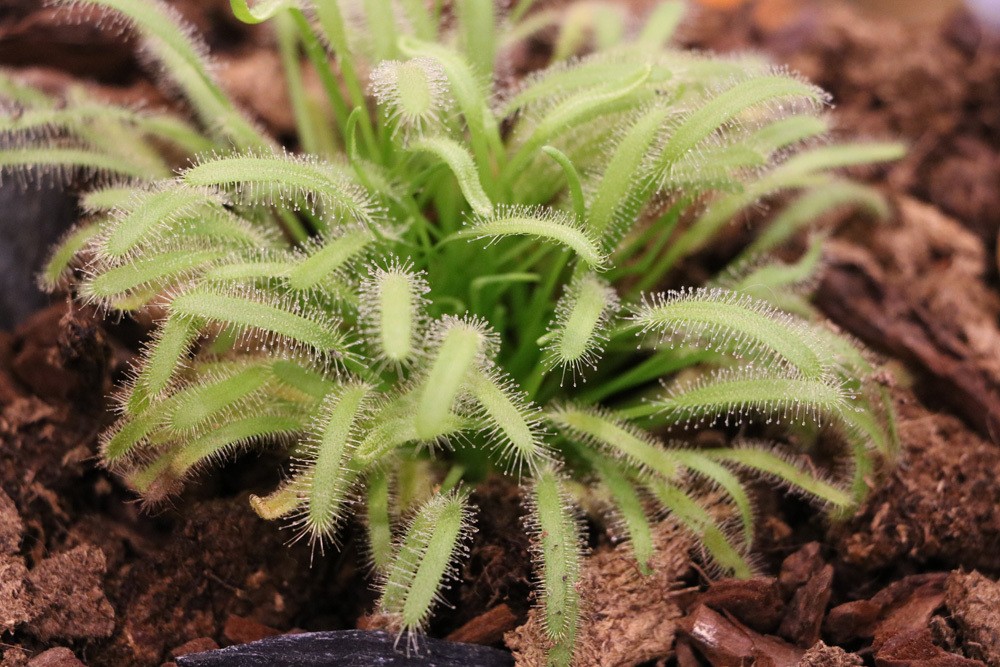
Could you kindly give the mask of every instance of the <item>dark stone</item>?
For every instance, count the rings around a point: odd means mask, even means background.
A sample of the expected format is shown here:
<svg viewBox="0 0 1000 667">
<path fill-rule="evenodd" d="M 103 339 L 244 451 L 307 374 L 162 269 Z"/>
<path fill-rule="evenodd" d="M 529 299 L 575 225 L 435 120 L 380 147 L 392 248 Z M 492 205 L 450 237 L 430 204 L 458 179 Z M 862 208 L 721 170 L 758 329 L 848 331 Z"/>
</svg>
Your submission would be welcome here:
<svg viewBox="0 0 1000 667">
<path fill-rule="evenodd" d="M 347 630 L 276 636 L 247 644 L 178 657 L 176 661 L 179 667 L 316 667 L 334 665 L 341 667 L 422 667 L 511 667 L 515 663 L 509 653 L 488 647 L 445 641 L 424 637 L 419 638 L 419 654 L 413 652 L 407 657 L 404 637 L 396 646 L 396 636 L 388 633 L 358 630 Z"/>
<path fill-rule="evenodd" d="M 29 315 L 48 303 L 48 297 L 37 288 L 37 276 L 52 247 L 76 218 L 75 201 L 51 178 L 34 174 L 30 178 L 4 173 L 0 187 L 0 309 L 0 329 L 12 328 Z"/>
</svg>

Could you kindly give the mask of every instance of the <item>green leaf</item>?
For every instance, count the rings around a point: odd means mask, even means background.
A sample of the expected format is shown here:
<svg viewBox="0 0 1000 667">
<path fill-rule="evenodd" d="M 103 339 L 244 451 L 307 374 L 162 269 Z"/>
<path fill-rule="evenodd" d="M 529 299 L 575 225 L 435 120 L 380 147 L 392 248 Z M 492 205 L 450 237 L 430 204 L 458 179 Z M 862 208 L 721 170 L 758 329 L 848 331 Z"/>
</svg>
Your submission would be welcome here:
<svg viewBox="0 0 1000 667">
<path fill-rule="evenodd" d="M 351 382 L 338 387 L 324 400 L 314 421 L 310 424 L 305 442 L 293 464 L 304 506 L 300 513 L 293 521 L 300 535 L 307 536 L 311 543 L 331 540 L 344 520 L 350 491 L 356 478 L 350 463 L 369 412 L 374 392 L 372 387 L 360 382 Z"/>
<path fill-rule="evenodd" d="M 317 205 L 334 219 L 344 215 L 350 220 L 365 224 L 375 224 L 377 208 L 366 191 L 354 182 L 348 169 L 316 158 L 287 155 L 245 153 L 208 159 L 181 173 L 182 180 L 192 186 L 223 188 L 242 198 L 246 203 L 282 206 L 296 208 Z"/>
<path fill-rule="evenodd" d="M 257 24 L 262 23 L 272 18 L 281 12 L 299 7 L 301 3 L 297 0 L 254 0 L 252 6 L 245 0 L 230 0 L 230 6 L 237 19 L 249 24 Z"/>
<path fill-rule="evenodd" d="M 585 273 L 574 279 L 566 288 L 555 309 L 555 318 L 550 330 L 546 347 L 548 364 L 570 369 L 575 387 L 577 374 L 588 368 L 595 369 L 608 339 L 608 333 L 612 319 L 620 308 L 620 302 L 614 288 L 593 274 Z"/>
<path fill-rule="evenodd" d="M 192 29 L 188 28 L 172 7 L 158 0 L 55 0 L 59 4 L 74 7 L 92 6 L 111 11 L 127 20 L 143 37 L 146 49 L 163 64 L 166 75 L 177 85 L 194 107 L 203 121 L 244 147 L 256 147 L 270 145 L 269 141 L 242 116 L 209 73 L 211 68 L 207 61 L 207 48 Z"/>
<path fill-rule="evenodd" d="M 58 288 L 66 279 L 74 259 L 77 255 L 99 232 L 99 224 L 86 224 L 75 228 L 66 233 L 56 245 L 44 267 L 40 279 L 40 283 L 43 289 L 51 292 Z"/>
<path fill-rule="evenodd" d="M 542 618 L 546 634 L 559 651 L 572 653 L 579 622 L 580 599 L 576 586 L 579 580 L 582 556 L 579 529 L 575 515 L 560 477 L 552 469 L 543 469 L 536 475 L 532 492 L 529 519 L 534 536 L 533 549 L 540 569 Z"/>
<path fill-rule="evenodd" d="M 169 470 L 172 475 L 179 478 L 191 472 L 194 468 L 222 458 L 229 452 L 244 448 L 252 444 L 274 439 L 288 438 L 303 431 L 303 419 L 300 415 L 278 413 L 257 415 L 234 420 L 182 444 L 170 456 Z"/>
<path fill-rule="evenodd" d="M 112 257 L 121 258 L 128 255 L 157 228 L 168 227 L 187 217 L 192 217 L 201 210 L 212 206 L 221 207 L 225 201 L 205 190 L 186 187 L 181 184 L 170 183 L 150 190 L 134 192 L 130 200 L 119 208 L 119 213 L 114 215 L 102 235 L 102 250 Z"/>
<path fill-rule="evenodd" d="M 485 218 L 491 216 L 493 211 L 493 205 L 481 185 L 473 158 L 463 146 L 454 140 L 444 137 L 422 137 L 408 144 L 409 149 L 415 151 L 422 151 L 431 153 L 447 164 L 455 176 L 464 196 L 476 215 Z"/>
<path fill-rule="evenodd" d="M 310 310 L 301 315 L 291 302 L 256 288 L 228 289 L 212 286 L 205 286 L 192 289 L 177 295 L 169 304 L 170 311 L 174 316 L 196 321 L 213 322 L 233 329 L 240 335 L 259 333 L 262 337 L 256 342 L 247 342 L 265 349 L 276 347 L 301 351 L 318 359 L 343 359 L 351 355 L 346 335 L 339 330 L 339 323 L 323 313 Z"/>
<path fill-rule="evenodd" d="M 477 75 L 487 84 L 491 84 L 494 73 L 494 61 L 496 57 L 495 12 L 494 3 L 490 0 L 458 0 L 455 7 L 460 28 L 461 42 L 466 55 Z"/>
<path fill-rule="evenodd" d="M 487 93 L 469 62 L 452 48 L 440 44 L 423 41 L 404 36 L 400 38 L 399 45 L 402 52 L 409 57 L 426 57 L 437 61 L 447 76 L 451 92 L 466 123 L 475 158 L 482 178 L 489 174 L 492 153 L 491 146 L 500 143 L 499 132 L 496 121 L 487 104 Z"/>
<path fill-rule="evenodd" d="M 671 451 L 666 449 L 649 434 L 634 426 L 616 418 L 599 408 L 581 408 L 570 406 L 564 406 L 550 411 L 546 414 L 547 419 L 566 433 L 567 437 L 582 444 L 601 449 L 610 456 L 623 458 L 634 468 L 654 473 L 666 479 L 676 479 L 680 469 L 680 464 Z"/>
<path fill-rule="evenodd" d="M 433 607 L 440 600 L 439 592 L 445 580 L 454 576 L 452 564 L 471 534 L 472 527 L 466 492 L 453 492 L 448 494 L 434 496 L 416 513 L 396 547 L 392 562 L 388 565 L 378 606 L 380 613 L 386 614 L 405 632 L 422 630 Z"/>
<path fill-rule="evenodd" d="M 411 364 L 419 352 L 426 319 L 425 309 L 426 303 L 425 295 L 429 288 L 423 273 L 414 272 L 410 265 L 393 260 L 384 268 L 378 266 L 369 268 L 369 277 L 362 282 L 360 289 L 360 319 L 367 337 L 376 354 L 389 364 L 399 368 Z"/>
<path fill-rule="evenodd" d="M 396 128 L 419 135 L 443 126 L 454 103 L 446 73 L 436 58 L 418 57 L 406 61 L 384 60 L 371 72 L 371 89 L 377 101 L 390 121 L 396 124 Z"/>
<path fill-rule="evenodd" d="M 421 440 L 433 440 L 444 427 L 471 374 L 487 355 L 491 340 L 483 325 L 479 321 L 448 318 L 438 323 L 433 335 L 435 342 L 432 360 L 425 376 L 418 386 L 418 410 L 414 420 L 417 434 Z"/>
<path fill-rule="evenodd" d="M 22 147 L 8 147 L 0 151 L 0 170 L 7 172 L 23 173 L 33 168 L 43 172 L 56 175 L 60 181 L 70 181 L 73 175 L 81 171 L 85 173 L 112 174 L 137 178 L 165 176 L 166 170 L 150 172 L 150 165 L 132 160 L 124 159 L 118 155 L 111 155 L 88 148 L 44 146 L 29 146 Z"/>
<path fill-rule="evenodd" d="M 826 96 L 817 88 L 796 78 L 781 74 L 772 74 L 763 76 L 753 76 L 737 82 L 707 100 L 689 113 L 674 129 L 665 143 L 658 158 L 660 165 L 664 167 L 677 162 L 718 129 L 749 110 L 782 100 L 789 102 L 800 102 L 814 108 L 825 102 Z"/>
<path fill-rule="evenodd" d="M 650 13 L 636 42 L 637 46 L 650 50 L 662 48 L 665 44 L 674 34 L 684 15 L 686 3 L 681 0 L 667 0 L 656 5 Z"/>
<path fill-rule="evenodd" d="M 634 482 L 623 468 L 602 457 L 594 455 L 588 458 L 600 477 L 601 482 L 610 492 L 615 504 L 615 508 L 621 519 L 640 570 L 645 575 L 653 574 L 649 564 L 654 554 L 654 547 L 651 527 L 644 508 L 642 499 L 639 495 Z"/>
<path fill-rule="evenodd" d="M 392 560 L 393 552 L 390 511 L 389 475 L 383 470 L 374 470 L 366 480 L 365 497 L 365 514 L 367 531 L 371 554 L 372 563 L 376 571 L 384 575 Z"/>
<path fill-rule="evenodd" d="M 775 363 L 804 377 L 814 379 L 822 377 L 831 365 L 831 354 L 805 323 L 775 309 L 764 302 L 740 293 L 717 288 L 700 288 L 644 296 L 642 304 L 638 306 L 632 320 L 644 332 L 666 336 L 672 346 L 684 346 L 697 341 L 700 346 L 729 354 L 756 365 Z"/>
<path fill-rule="evenodd" d="M 157 328 L 152 339 L 144 349 L 141 365 L 131 390 L 128 394 L 124 407 L 128 413 L 136 414 L 148 408 L 153 400 L 165 391 L 178 370 L 186 366 L 185 359 L 200 334 L 199 323 L 187 318 L 177 317 L 168 317 Z"/>
<path fill-rule="evenodd" d="M 363 227 L 353 228 L 349 227 L 317 243 L 308 245 L 303 259 L 290 269 L 287 276 L 289 286 L 296 290 L 309 290 L 319 286 L 331 277 L 335 276 L 374 243 L 375 237 L 369 229 Z"/>
<path fill-rule="evenodd" d="M 168 420 L 169 428 L 179 432 L 192 430 L 212 420 L 225 410 L 236 404 L 240 404 L 244 399 L 263 387 L 272 377 L 270 364 L 257 363 L 241 368 L 237 367 L 186 389 L 172 397 Z"/>
<path fill-rule="evenodd" d="M 715 563 L 726 572 L 741 578 L 748 578 L 752 573 L 750 566 L 740 552 L 719 525 L 718 521 L 688 493 L 680 487 L 657 478 L 646 480 L 646 486 L 669 513 L 674 516 L 691 531 Z"/>
<path fill-rule="evenodd" d="M 371 428 L 366 433 L 355 454 L 356 465 L 365 469 L 378 464 L 398 448 L 411 442 L 421 442 L 440 443 L 473 426 L 468 420 L 449 412 L 432 430 L 419 431 L 414 416 L 419 408 L 420 393 L 418 388 L 416 396 L 413 392 L 398 396 L 388 402 L 385 408 L 373 417 Z"/>
<path fill-rule="evenodd" d="M 117 307 L 118 302 L 134 295 L 155 297 L 155 294 L 147 294 L 150 289 L 160 289 L 167 285 L 185 282 L 205 269 L 213 260 L 217 260 L 223 256 L 223 250 L 201 250 L 181 249 L 145 257 L 118 266 L 106 267 L 81 285 L 81 294 L 87 299 Z"/>
<path fill-rule="evenodd" d="M 585 262 L 594 269 L 601 269 L 607 261 L 608 257 L 592 234 L 581 226 L 570 216 L 559 211 L 545 207 L 498 207 L 490 217 L 478 217 L 471 220 L 468 228 L 458 233 L 458 238 L 482 238 L 526 235 L 540 238 L 561 244 L 572 250 Z"/>
<path fill-rule="evenodd" d="M 541 465 L 551 459 L 541 426 L 542 420 L 538 407 L 528 401 L 526 397 L 509 378 L 504 377 L 495 369 L 484 371 L 476 369 L 471 375 L 469 381 L 469 391 L 481 410 L 479 417 L 498 454 L 498 459 L 519 477 L 523 468 L 533 472 Z"/>
<path fill-rule="evenodd" d="M 868 186 L 847 181 L 835 180 L 806 191 L 778 213 L 770 223 L 744 252 L 743 257 L 763 254 L 776 248 L 789 239 L 799 230 L 813 224 L 829 211 L 844 206 L 856 206 L 864 209 L 877 218 L 882 219 L 889 217 L 890 210 L 883 196 L 876 190 Z"/>
<path fill-rule="evenodd" d="M 821 422 L 824 416 L 838 417 L 853 409 L 850 405 L 851 393 L 834 378 L 813 379 L 796 376 L 781 376 L 758 370 L 750 365 L 749 369 L 721 370 L 706 378 L 676 385 L 670 389 L 664 397 L 653 403 L 667 421 L 681 424 L 702 423 L 720 418 L 724 424 L 735 423 L 761 416 L 769 423 L 803 423 L 807 420 Z"/>
<path fill-rule="evenodd" d="M 638 210 L 645 202 L 639 195 L 642 172 L 641 168 L 652 145 L 670 112 L 670 106 L 655 106 L 642 115 L 631 125 L 618 143 L 608 161 L 591 203 L 588 225 L 599 233 L 614 228 L 620 214 L 624 223 L 631 223 Z"/>
<path fill-rule="evenodd" d="M 532 126 L 507 165 L 506 173 L 510 183 L 526 168 L 544 145 L 553 143 L 558 137 L 585 123 L 612 111 L 633 106 L 642 101 L 647 95 L 638 93 L 651 74 L 651 69 L 648 65 L 635 75 L 623 81 L 607 84 L 602 90 L 585 92 L 569 98 L 548 111 Z"/>
<path fill-rule="evenodd" d="M 853 498 L 843 489 L 824 480 L 804 465 L 794 463 L 773 451 L 766 451 L 756 447 L 730 448 L 714 448 L 703 450 L 699 454 L 711 459 L 737 464 L 760 473 L 765 476 L 789 485 L 792 490 L 804 493 L 811 497 L 839 508 L 850 507 L 854 504 Z"/>
</svg>

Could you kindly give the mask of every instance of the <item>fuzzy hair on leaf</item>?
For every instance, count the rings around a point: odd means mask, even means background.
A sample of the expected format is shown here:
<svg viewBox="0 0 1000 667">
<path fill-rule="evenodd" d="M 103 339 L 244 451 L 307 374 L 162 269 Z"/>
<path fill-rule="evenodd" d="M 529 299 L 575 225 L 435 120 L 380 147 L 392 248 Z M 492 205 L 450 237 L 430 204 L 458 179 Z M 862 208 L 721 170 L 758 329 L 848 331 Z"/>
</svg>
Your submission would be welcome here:
<svg viewBox="0 0 1000 667">
<path fill-rule="evenodd" d="M 249 151 L 241 154 L 208 157 L 181 173 L 180 178 L 188 185 L 220 189 L 231 194 L 246 205 L 269 205 L 295 210 L 306 210 L 327 216 L 333 224 L 345 220 L 375 226 L 380 219 L 382 212 L 367 190 L 358 184 L 349 169 L 315 157 L 257 151 Z"/>
<path fill-rule="evenodd" d="M 824 418 L 837 418 L 855 409 L 851 402 L 854 396 L 846 384 L 834 376 L 826 375 L 818 379 L 803 378 L 797 375 L 779 374 L 750 365 L 743 367 L 721 369 L 695 380 L 677 384 L 668 388 L 664 396 L 654 401 L 653 405 L 669 423 L 683 425 L 685 430 L 694 425 L 703 425 L 719 420 L 725 425 L 761 419 L 766 423 L 804 424 L 809 422 L 821 424 Z"/>
<path fill-rule="evenodd" d="M 671 0 L 649 11 L 644 25 L 630 25 L 622 8 L 604 0 L 533 10 L 523 1 L 503 16 L 486 0 L 458 0 L 444 13 L 417 0 L 232 0 L 239 21 L 271 24 L 297 135 L 272 139 L 240 110 L 241 104 L 219 85 L 204 41 L 162 0 L 51 0 L 75 18 L 136 35 L 143 56 L 192 118 L 107 104 L 76 88 L 54 96 L 0 74 L 0 173 L 28 186 L 49 175 L 83 187 L 80 225 L 61 240 L 39 281 L 101 312 L 154 323 L 148 340 L 116 396 L 119 418 L 101 439 L 101 458 L 150 504 L 167 499 L 192 475 L 238 452 L 272 448 L 285 460 L 278 488 L 249 502 L 261 517 L 288 521 L 291 538 L 324 549 L 354 514 L 366 515 L 368 551 L 382 591 L 377 611 L 414 647 L 472 533 L 468 483 L 503 473 L 522 485 L 536 571 L 544 662 L 571 667 L 579 639 L 584 528 L 573 497 L 592 512 L 612 511 L 614 540 L 628 539 L 640 570 L 654 561 L 652 522 L 669 514 L 690 531 L 710 572 L 748 577 L 756 518 L 747 477 L 760 476 L 839 512 L 865 495 L 881 461 L 899 450 L 891 397 L 877 363 L 819 320 L 805 293 L 822 260 L 821 238 L 794 264 L 777 264 L 769 253 L 831 208 L 859 204 L 881 215 L 889 211 L 878 194 L 832 172 L 898 157 L 898 144 L 828 144 L 825 92 L 756 56 L 720 56 L 665 47 L 681 16 L 681 3 Z M 756 239 L 726 275 L 681 288 L 677 263 L 709 247 L 738 215 L 764 215 L 765 200 L 778 214 L 753 223 Z M 757 430 L 800 449 L 793 459 L 782 445 L 664 440 L 665 430 L 758 420 L 776 425 Z M 519 42 L 547 26 L 555 28 L 551 63 L 534 74 L 509 69 Z M 813 449 L 837 441 L 845 461 L 811 469 Z M 805 192 L 782 209 L 775 192 Z"/>
<path fill-rule="evenodd" d="M 362 432 L 371 415 L 375 398 L 374 388 L 361 382 L 346 382 L 338 387 L 325 398 L 293 462 L 291 483 L 298 490 L 301 508 L 290 515 L 291 525 L 296 532 L 295 540 L 307 538 L 312 547 L 318 544 L 322 553 L 324 543 L 334 539 L 337 530 L 345 519 L 350 493 L 358 474 L 350 465 Z"/>
<path fill-rule="evenodd" d="M 469 391 L 476 407 L 473 413 L 487 435 L 490 445 L 497 453 L 497 458 L 508 472 L 519 478 L 525 470 L 534 474 L 540 466 L 553 463 L 554 456 L 545 440 L 546 434 L 542 426 L 544 419 L 538 406 L 530 402 L 511 379 L 495 367 L 474 370 L 469 380 Z"/>
<path fill-rule="evenodd" d="M 204 209 L 223 206 L 227 203 L 225 199 L 210 190 L 188 187 L 181 183 L 159 183 L 147 190 L 134 191 L 127 202 L 116 207 L 96 244 L 102 252 L 115 259 L 135 259 L 137 248 L 154 241 L 178 232 L 177 228 L 185 219 L 194 217 Z"/>
<path fill-rule="evenodd" d="M 455 561 L 457 557 L 468 552 L 467 543 L 473 532 L 471 511 L 468 505 L 468 492 L 458 491 L 434 496 L 416 512 L 400 539 L 396 542 L 392 562 L 388 565 L 381 586 L 382 594 L 378 604 L 379 611 L 392 619 L 400 634 L 407 634 L 410 648 L 415 648 L 416 635 L 424 626 L 433 607 L 442 601 L 440 591 L 447 581 L 457 576 Z"/>
<path fill-rule="evenodd" d="M 732 448 L 713 448 L 698 452 L 705 458 L 736 465 L 781 485 L 792 493 L 800 495 L 818 503 L 841 509 L 851 507 L 854 502 L 852 495 L 843 484 L 836 481 L 829 475 L 819 471 L 802 456 L 795 456 L 786 449 L 753 441 L 742 441 Z"/>
<path fill-rule="evenodd" d="M 612 321 L 620 308 L 620 300 L 613 287 L 593 274 L 582 274 L 567 286 L 555 309 L 555 317 L 550 330 L 550 339 L 546 346 L 547 360 L 551 367 L 562 367 L 564 377 L 566 370 L 570 372 L 575 387 L 577 375 L 582 375 L 585 369 L 595 369 L 603 351 Z"/>
<path fill-rule="evenodd" d="M 342 362 L 353 355 L 350 349 L 352 344 L 335 319 L 323 313 L 303 308 L 296 300 L 252 287 L 234 286 L 199 286 L 176 294 L 170 301 L 169 308 L 172 314 L 190 321 L 212 323 L 224 330 L 230 330 L 240 341 L 239 348 L 258 352 L 277 351 L 282 355 L 297 356 L 316 360 L 321 363 Z"/>
<path fill-rule="evenodd" d="M 832 353 L 811 332 L 806 323 L 744 293 L 718 288 L 696 288 L 642 296 L 642 304 L 636 308 L 630 320 L 640 328 L 639 336 L 651 332 L 667 337 L 670 345 L 685 346 L 694 343 L 741 359 L 749 366 L 776 365 L 784 371 L 807 378 L 820 378 L 830 370 Z"/>
<path fill-rule="evenodd" d="M 532 553 L 538 564 L 541 596 L 539 603 L 546 635 L 557 653 L 572 655 L 580 617 L 580 597 L 576 587 L 579 580 L 583 550 L 581 536 L 581 528 L 576 509 L 571 502 L 559 474 L 549 467 L 536 474 L 528 506 L 527 528 L 532 537 Z"/>
<path fill-rule="evenodd" d="M 477 370 L 489 365 L 497 347 L 497 336 L 484 321 L 474 318 L 446 317 L 434 323 L 428 336 L 428 369 L 415 390 L 418 400 L 418 411 L 414 420 L 416 432 L 421 440 L 435 439 L 465 394 L 469 377 Z"/>
<path fill-rule="evenodd" d="M 745 556 L 744 550 L 740 546 L 740 532 L 728 528 L 715 510 L 721 503 L 710 495 L 697 500 L 691 492 L 680 486 L 658 478 L 646 477 L 643 481 L 646 488 L 658 502 L 665 516 L 674 516 L 697 538 L 696 542 L 704 554 L 703 561 L 712 564 L 720 571 L 734 573 L 743 579 L 752 575 L 752 568 Z M 705 503 L 706 499 L 714 502 Z"/>
<path fill-rule="evenodd" d="M 596 270 L 603 268 L 607 260 L 607 255 L 596 238 L 568 214 L 546 207 L 526 207 L 510 206 L 497 208 L 491 216 L 484 218 L 473 218 L 459 236 L 470 238 L 490 238 L 494 240 L 509 236 L 530 236 L 560 244 L 571 250 L 585 263 Z"/>
<path fill-rule="evenodd" d="M 388 119 L 395 125 L 396 131 L 424 133 L 429 129 L 440 127 L 445 121 L 454 104 L 446 74 L 438 61 L 428 57 L 417 57 L 405 61 L 389 60 L 380 62 L 370 75 L 372 93 Z"/>
<path fill-rule="evenodd" d="M 426 294 L 430 290 L 424 272 L 414 271 L 410 261 L 402 262 L 394 256 L 384 267 L 376 265 L 368 268 L 368 276 L 360 285 L 360 316 L 366 340 L 372 341 L 375 355 L 386 364 L 394 367 L 398 371 L 414 363 L 421 352 L 420 347 L 427 323 L 426 308 Z"/>
<path fill-rule="evenodd" d="M 547 419 L 573 440 L 600 450 L 610 457 L 627 461 L 630 466 L 638 470 L 654 473 L 666 479 L 676 479 L 681 471 L 680 462 L 659 442 L 649 433 L 616 417 L 606 410 L 599 408 L 581 408 L 570 405 L 564 405 L 549 411 L 546 415 Z"/>
</svg>

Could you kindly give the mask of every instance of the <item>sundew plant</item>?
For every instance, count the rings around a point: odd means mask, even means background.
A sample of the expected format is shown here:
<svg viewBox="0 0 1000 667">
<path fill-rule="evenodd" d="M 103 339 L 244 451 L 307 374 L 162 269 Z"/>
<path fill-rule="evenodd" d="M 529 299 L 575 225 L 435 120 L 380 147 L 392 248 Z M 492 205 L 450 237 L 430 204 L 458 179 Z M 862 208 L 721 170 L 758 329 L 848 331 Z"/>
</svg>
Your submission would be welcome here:
<svg viewBox="0 0 1000 667">
<path fill-rule="evenodd" d="M 748 480 L 763 476 L 838 512 L 862 497 L 875 464 L 896 449 L 890 403 L 866 354 L 817 318 L 805 294 L 820 264 L 822 236 L 814 234 L 797 260 L 778 262 L 774 253 L 826 211 L 852 204 L 885 215 L 879 194 L 837 175 L 838 169 L 898 158 L 896 144 L 833 144 L 827 136 L 826 95 L 800 77 L 756 59 L 685 52 L 668 46 L 683 9 L 677 2 L 660 3 L 637 27 L 613 4 L 590 3 L 534 11 L 529 0 L 501 10 L 487 0 L 425 3 L 419 0 L 231 0 L 240 20 L 271 25 L 285 70 L 286 85 L 298 128 L 297 146 L 282 147 L 236 106 L 216 81 L 207 48 L 168 6 L 153 0 L 57 0 L 54 4 L 141 37 L 145 58 L 191 111 L 188 118 L 106 105 L 76 90 L 57 100 L 6 77 L 0 80 L 3 173 L 23 183 L 41 172 L 88 185 L 80 200 L 84 218 L 58 245 L 41 281 L 109 314 L 151 317 L 155 329 L 118 398 L 121 418 L 103 439 L 102 461 L 152 503 L 176 492 L 199 471 L 248 450 L 277 448 L 288 455 L 280 487 L 250 500 L 260 516 L 287 521 L 295 538 L 330 546 L 347 520 L 363 520 L 381 593 L 377 611 L 410 638 L 425 625 L 474 528 L 467 486 L 495 472 L 522 483 L 537 559 L 538 603 L 552 664 L 570 665 L 582 612 L 578 584 L 584 540 L 581 506 L 606 508 L 615 539 L 627 539 L 640 569 L 647 570 L 655 522 L 669 515 L 696 535 L 704 560 L 718 571 L 747 576 L 755 521 Z M 784 203 L 707 285 L 675 285 L 683 262 L 706 251 L 762 200 Z M 521 77 L 510 64 L 516 45 L 542 29 L 556 32 L 549 66 Z M 835 466 L 816 467 L 809 449 L 833 442 L 843 451 Z M 692 438 L 709 425 L 725 438 Z"/>
</svg>

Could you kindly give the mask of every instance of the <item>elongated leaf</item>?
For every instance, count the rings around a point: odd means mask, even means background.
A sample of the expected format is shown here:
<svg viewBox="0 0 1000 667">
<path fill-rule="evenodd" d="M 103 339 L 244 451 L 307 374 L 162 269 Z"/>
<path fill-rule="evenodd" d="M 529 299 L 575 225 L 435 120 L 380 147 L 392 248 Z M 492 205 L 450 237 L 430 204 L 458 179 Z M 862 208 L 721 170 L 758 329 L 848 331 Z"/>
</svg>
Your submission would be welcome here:
<svg viewBox="0 0 1000 667">
<path fill-rule="evenodd" d="M 732 449 L 723 448 L 715 449 L 707 449 L 700 453 L 707 458 L 734 463 L 750 469 L 789 485 L 792 489 L 837 507 L 850 507 L 854 502 L 849 493 L 809 471 L 804 466 L 795 464 L 773 452 L 754 447 L 744 447 Z"/>
<path fill-rule="evenodd" d="M 493 205 L 483 189 L 472 157 L 461 144 L 445 137 L 429 137 L 419 139 L 409 145 L 410 150 L 430 152 L 446 163 L 454 174 L 466 199 L 477 216 L 488 217 L 493 213 Z"/>
<path fill-rule="evenodd" d="M 452 493 L 445 495 L 437 495 L 420 508 L 397 545 L 392 562 L 388 565 L 379 606 L 380 611 L 394 619 L 403 631 L 422 630 L 432 609 L 439 598 L 439 591 L 444 581 L 455 574 L 453 563 L 471 533 L 471 518 L 466 493 Z"/>
<path fill-rule="evenodd" d="M 693 498 L 680 487 L 655 478 L 646 482 L 647 487 L 665 508 L 669 514 L 673 515 L 693 533 L 715 563 L 725 572 L 729 572 L 738 577 L 749 577 L 751 573 L 750 567 L 740 551 L 721 528 L 715 518 Z"/>
<path fill-rule="evenodd" d="M 570 439 L 601 448 L 611 456 L 623 458 L 636 468 L 654 473 L 666 479 L 674 479 L 679 472 L 680 464 L 670 450 L 666 449 L 649 434 L 598 409 L 589 409 L 567 406 L 546 413 L 547 419 L 566 432 Z"/>
<path fill-rule="evenodd" d="M 54 0 L 59 4 L 74 7 L 95 7 L 113 12 L 138 31 L 145 40 L 145 45 L 155 58 L 163 63 L 165 72 L 193 105 L 204 122 L 234 140 L 243 147 L 257 147 L 271 144 L 235 108 L 209 72 L 211 68 L 207 61 L 207 49 L 193 30 L 188 27 L 173 8 L 159 0 Z"/>
<path fill-rule="evenodd" d="M 338 328 L 338 323 L 324 314 L 311 311 L 305 314 L 298 313 L 291 303 L 257 289 L 227 289 L 207 286 L 192 289 L 179 295 L 172 300 L 169 307 L 172 314 L 189 319 L 215 323 L 232 329 L 240 335 L 257 333 L 261 335 L 259 346 L 266 348 L 279 344 L 290 349 L 297 349 L 321 359 L 342 359 L 350 354 L 346 336 Z"/>
<path fill-rule="evenodd" d="M 774 309 L 766 303 L 740 293 L 716 288 L 702 288 L 646 296 L 632 319 L 645 332 L 654 332 L 667 336 L 674 345 L 685 345 L 697 341 L 711 349 L 731 354 L 757 364 L 777 363 L 807 378 L 819 378 L 830 368 L 832 355 L 821 339 L 810 334 L 807 324 Z"/>
<path fill-rule="evenodd" d="M 542 207 L 498 207 L 490 217 L 473 219 L 467 229 L 459 233 L 459 237 L 484 238 L 490 237 L 497 238 L 507 236 L 533 236 L 561 244 L 574 251 L 582 260 L 595 269 L 603 268 L 607 260 L 607 256 L 596 239 L 569 216 L 555 210 Z"/>
<path fill-rule="evenodd" d="M 357 476 L 350 464 L 373 399 L 373 388 L 363 383 L 351 382 L 338 387 L 325 398 L 316 417 L 309 427 L 309 434 L 294 463 L 296 483 L 301 490 L 303 508 L 293 522 L 301 536 L 306 536 L 312 544 L 331 540 L 345 517 L 349 492 Z"/>
<path fill-rule="evenodd" d="M 345 215 L 356 222 L 375 224 L 377 209 L 367 192 L 353 182 L 352 176 L 347 169 L 315 158 L 263 153 L 245 153 L 205 160 L 181 174 L 183 181 L 193 186 L 225 188 L 244 198 L 247 202 L 296 207 L 317 204 L 333 215 Z"/>
<path fill-rule="evenodd" d="M 580 600 L 576 587 L 580 575 L 581 553 L 579 529 L 574 512 L 559 476 L 551 470 L 542 470 L 536 477 L 531 501 L 529 519 L 534 532 L 533 550 L 540 570 L 541 594 L 541 608 L 546 635 L 555 644 L 558 652 L 572 655 L 577 629 Z"/>
<path fill-rule="evenodd" d="M 837 418 L 853 409 L 850 405 L 851 393 L 834 378 L 811 379 L 796 376 L 776 375 L 751 368 L 719 371 L 706 378 L 672 387 L 665 396 L 654 404 L 670 422 L 685 424 L 710 422 L 717 418 L 726 424 L 737 423 L 756 417 L 768 421 L 802 423 L 809 421 L 821 422 L 824 416 Z"/>
</svg>

